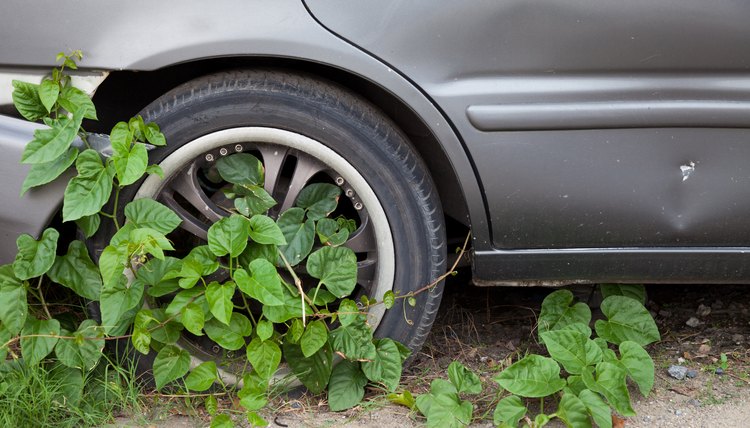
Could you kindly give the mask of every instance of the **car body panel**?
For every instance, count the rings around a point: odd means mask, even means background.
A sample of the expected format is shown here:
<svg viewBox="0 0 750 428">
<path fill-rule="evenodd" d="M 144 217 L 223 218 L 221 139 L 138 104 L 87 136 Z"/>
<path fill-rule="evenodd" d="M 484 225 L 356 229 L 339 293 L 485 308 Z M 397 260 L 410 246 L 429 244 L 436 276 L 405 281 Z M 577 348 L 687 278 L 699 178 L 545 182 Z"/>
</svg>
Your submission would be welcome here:
<svg viewBox="0 0 750 428">
<path fill-rule="evenodd" d="M 742 214 L 750 211 L 750 154 L 748 145 L 750 118 L 750 57 L 747 53 L 750 36 L 743 21 L 750 15 L 750 4 L 733 1 L 707 2 L 701 1 L 631 2 L 564 0 L 549 2 L 505 0 L 462 2 L 399 1 L 305 0 L 314 15 L 332 31 L 408 74 L 449 116 L 463 138 L 481 180 L 491 224 L 493 246 L 499 250 L 521 249 L 721 246 L 742 246 L 750 242 L 750 226 Z"/>
<path fill-rule="evenodd" d="M 366 79 L 399 99 L 425 123 L 447 156 L 467 204 L 473 239 L 475 281 L 485 284 L 663 280 L 669 282 L 750 282 L 746 244 L 750 228 L 741 216 L 750 208 L 747 187 L 750 170 L 745 164 L 750 113 L 750 57 L 745 53 L 750 41 L 745 19 L 750 13 L 750 4 L 729 0 L 708 3 L 700 0 L 619 2 L 496 0 L 459 1 L 349 0 L 217 0 L 208 8 L 196 0 L 175 4 L 140 0 L 125 3 L 76 0 L 54 15 L 37 13 L 58 4 L 48 0 L 37 2 L 33 8 L 18 0 L 0 3 L 0 67 L 11 71 L 49 69 L 58 50 L 83 49 L 85 70 L 154 70 L 192 61 L 248 56 L 286 59 L 327 65 Z M 19 154 L 23 138 L 9 139 L 0 128 L 0 136 Z M 2 210 L 10 223 L 23 214 Z M 8 162 L 5 174 L 21 174 Z"/>
</svg>

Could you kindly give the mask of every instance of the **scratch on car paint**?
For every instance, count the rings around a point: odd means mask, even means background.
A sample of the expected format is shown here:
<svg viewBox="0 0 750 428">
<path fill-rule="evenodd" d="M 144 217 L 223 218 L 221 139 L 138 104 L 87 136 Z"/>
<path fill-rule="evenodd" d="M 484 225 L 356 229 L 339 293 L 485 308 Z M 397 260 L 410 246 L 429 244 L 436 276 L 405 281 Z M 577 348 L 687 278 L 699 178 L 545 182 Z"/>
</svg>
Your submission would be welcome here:
<svg viewBox="0 0 750 428">
<path fill-rule="evenodd" d="M 695 166 L 696 166 L 695 162 L 692 161 L 688 163 L 680 166 L 680 170 L 682 174 L 682 182 L 686 181 L 695 170 Z"/>
</svg>

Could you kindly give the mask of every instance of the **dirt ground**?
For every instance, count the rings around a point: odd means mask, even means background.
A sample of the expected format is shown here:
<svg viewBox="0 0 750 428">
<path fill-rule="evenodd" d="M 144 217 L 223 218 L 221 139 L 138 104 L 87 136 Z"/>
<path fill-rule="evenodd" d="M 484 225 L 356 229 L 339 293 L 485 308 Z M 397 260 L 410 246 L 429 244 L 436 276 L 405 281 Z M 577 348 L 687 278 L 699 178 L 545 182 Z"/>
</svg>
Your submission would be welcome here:
<svg viewBox="0 0 750 428">
<path fill-rule="evenodd" d="M 749 425 L 750 411 L 750 286 L 681 286 L 659 285 L 648 287 L 648 308 L 656 318 L 663 340 L 648 348 L 656 363 L 656 380 L 653 392 L 646 399 L 632 388 L 631 395 L 637 416 L 623 420 L 625 427 L 737 427 Z M 427 342 L 404 374 L 401 386 L 416 395 L 427 391 L 433 379 L 446 376 L 445 371 L 450 361 L 457 359 L 480 374 L 486 388 L 480 399 L 475 400 L 475 427 L 490 426 L 495 395 L 491 377 L 524 352 L 542 352 L 533 329 L 543 298 L 553 290 L 541 288 L 480 288 L 467 285 L 459 277 L 449 282 L 437 321 Z M 347 412 L 333 413 L 328 411 L 324 398 L 299 393 L 277 399 L 266 415 L 271 427 L 424 427 L 424 419 L 405 408 L 390 404 L 381 394 L 373 391 L 362 405 Z M 168 412 L 121 419 L 119 426 L 196 427 L 206 426 L 205 419 L 175 415 L 175 407 Z M 676 379 L 667 372 L 672 364 L 689 368 L 694 378 Z M 597 296 L 591 287 L 580 287 L 574 291 L 580 299 L 596 302 Z M 728 356 L 722 365 L 721 354 Z"/>
</svg>

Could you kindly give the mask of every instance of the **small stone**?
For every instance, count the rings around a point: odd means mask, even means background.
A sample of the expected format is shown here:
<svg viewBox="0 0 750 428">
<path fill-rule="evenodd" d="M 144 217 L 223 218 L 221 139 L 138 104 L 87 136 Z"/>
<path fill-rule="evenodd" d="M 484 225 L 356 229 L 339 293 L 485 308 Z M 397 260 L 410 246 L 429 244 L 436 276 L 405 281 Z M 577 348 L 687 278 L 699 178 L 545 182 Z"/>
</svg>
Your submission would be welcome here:
<svg viewBox="0 0 750 428">
<path fill-rule="evenodd" d="M 691 317 L 686 321 L 686 325 L 687 325 L 694 328 L 700 325 L 701 323 L 701 321 L 695 317 Z"/>
<path fill-rule="evenodd" d="M 681 410 L 678 409 L 674 411 L 674 414 L 677 416 L 682 416 L 683 413 L 682 410 Z"/>
<path fill-rule="evenodd" d="M 690 369 L 686 371 L 686 377 L 692 379 L 697 377 L 698 373 L 696 370 Z"/>
<path fill-rule="evenodd" d="M 715 374 L 719 375 L 723 375 L 724 374 L 724 370 L 720 367 L 715 369 Z"/>
<path fill-rule="evenodd" d="M 735 334 L 733 335 L 732 336 L 732 341 L 736 343 L 737 344 L 741 344 L 745 339 L 743 335 L 741 334 Z"/>
<path fill-rule="evenodd" d="M 698 353 L 704 355 L 708 354 L 709 353 L 711 349 L 710 345 L 706 344 L 703 344 L 699 346 Z"/>
<path fill-rule="evenodd" d="M 708 316 L 711 312 L 711 307 L 701 304 L 700 304 L 696 312 L 697 316 L 703 317 Z"/>
<path fill-rule="evenodd" d="M 687 367 L 675 365 L 671 365 L 668 369 L 668 372 L 670 376 L 678 380 L 683 380 L 685 377 L 687 373 L 688 369 Z"/>
<path fill-rule="evenodd" d="M 695 399 L 691 399 L 687 401 L 688 404 L 693 406 L 696 407 L 700 407 L 702 404 L 699 400 Z"/>
<path fill-rule="evenodd" d="M 681 365 L 685 363 L 686 361 L 686 359 L 682 357 L 678 357 L 677 362 Z"/>
</svg>

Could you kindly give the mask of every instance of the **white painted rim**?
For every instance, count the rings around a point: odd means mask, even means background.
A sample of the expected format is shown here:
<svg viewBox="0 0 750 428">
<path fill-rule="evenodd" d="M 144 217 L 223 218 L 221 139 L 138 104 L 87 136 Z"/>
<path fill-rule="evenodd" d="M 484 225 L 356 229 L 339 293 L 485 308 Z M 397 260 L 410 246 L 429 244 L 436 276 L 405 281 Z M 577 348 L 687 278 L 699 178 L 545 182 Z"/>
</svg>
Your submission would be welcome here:
<svg viewBox="0 0 750 428">
<path fill-rule="evenodd" d="M 262 127 L 239 127 L 213 132 L 187 143 L 169 155 L 159 165 L 162 169 L 166 178 L 180 171 L 204 153 L 223 146 L 240 143 L 268 143 L 288 147 L 316 158 L 341 176 L 355 192 L 367 210 L 376 237 L 378 258 L 378 266 L 369 297 L 381 301 L 385 293 L 392 289 L 395 275 L 395 254 L 393 238 L 385 212 L 374 191 L 360 173 L 344 158 L 320 142 L 299 134 L 281 129 Z M 164 181 L 154 174 L 148 176 L 139 189 L 134 198 L 155 198 L 162 189 Z M 385 312 L 384 305 L 378 305 L 368 311 L 368 322 L 375 331 Z M 219 369 L 220 375 L 226 384 L 241 384 L 241 380 L 235 374 Z M 205 361 L 191 356 L 191 369 Z M 284 378 L 288 378 L 288 372 L 284 373 L 280 371 L 275 377 L 275 381 L 280 381 Z"/>
</svg>

